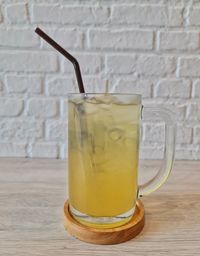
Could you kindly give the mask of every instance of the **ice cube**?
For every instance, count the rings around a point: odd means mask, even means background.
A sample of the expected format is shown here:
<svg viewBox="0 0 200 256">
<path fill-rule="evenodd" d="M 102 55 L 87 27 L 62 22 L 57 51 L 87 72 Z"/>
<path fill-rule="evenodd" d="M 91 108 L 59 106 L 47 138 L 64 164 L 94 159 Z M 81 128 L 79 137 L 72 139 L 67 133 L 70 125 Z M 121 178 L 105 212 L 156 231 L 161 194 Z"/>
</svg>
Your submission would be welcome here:
<svg viewBox="0 0 200 256">
<path fill-rule="evenodd" d="M 85 112 L 84 106 L 81 102 L 80 104 L 76 104 L 76 110 L 78 113 L 78 115 L 83 115 Z"/>
<path fill-rule="evenodd" d="M 111 106 L 112 105 L 103 103 L 98 106 L 103 110 L 106 110 L 107 111 L 111 109 Z"/>
<path fill-rule="evenodd" d="M 85 114 L 89 115 L 94 114 L 96 114 L 98 110 L 98 105 L 90 103 L 88 103 L 88 102 L 84 104 L 84 106 Z"/>
<path fill-rule="evenodd" d="M 75 105 L 78 104 L 84 103 L 85 98 L 84 95 L 69 95 L 68 100 L 70 102 L 74 103 Z"/>
<path fill-rule="evenodd" d="M 117 141 L 123 138 L 124 134 L 124 131 L 122 129 L 118 128 L 114 128 L 110 130 L 108 134 L 111 140 L 116 141 Z"/>
</svg>

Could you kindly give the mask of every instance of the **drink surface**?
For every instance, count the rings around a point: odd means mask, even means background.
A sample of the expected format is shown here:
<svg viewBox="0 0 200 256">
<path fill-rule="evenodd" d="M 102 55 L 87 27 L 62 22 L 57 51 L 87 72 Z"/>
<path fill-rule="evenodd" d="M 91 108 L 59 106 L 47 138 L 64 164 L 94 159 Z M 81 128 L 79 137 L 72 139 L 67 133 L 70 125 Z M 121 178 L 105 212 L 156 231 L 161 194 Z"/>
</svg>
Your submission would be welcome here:
<svg viewBox="0 0 200 256">
<path fill-rule="evenodd" d="M 114 96 L 108 95 L 101 96 L 76 98 L 69 100 L 69 155 L 68 163 L 69 187 L 69 198 L 71 206 L 78 211 L 84 214 L 95 217 L 110 217 L 119 215 L 129 211 L 134 207 L 137 196 L 137 171 L 138 165 L 139 135 L 140 105 L 128 102 L 128 104 L 118 101 Z"/>
</svg>

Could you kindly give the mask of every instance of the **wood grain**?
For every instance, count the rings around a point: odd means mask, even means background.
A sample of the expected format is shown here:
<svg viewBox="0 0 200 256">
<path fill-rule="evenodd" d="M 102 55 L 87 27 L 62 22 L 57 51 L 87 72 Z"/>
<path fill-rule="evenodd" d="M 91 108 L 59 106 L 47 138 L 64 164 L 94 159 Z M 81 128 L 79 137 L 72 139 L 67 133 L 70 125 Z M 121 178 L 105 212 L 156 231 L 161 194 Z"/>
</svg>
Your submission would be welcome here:
<svg viewBox="0 0 200 256">
<path fill-rule="evenodd" d="M 69 204 L 67 200 L 64 206 L 64 221 L 65 227 L 70 234 L 75 237 L 83 241 L 96 244 L 107 245 L 117 244 L 128 241 L 129 240 L 137 236 L 142 230 L 144 226 L 145 220 L 144 207 L 141 201 L 139 199 L 136 204 L 136 207 L 134 217 L 127 223 L 121 226 L 115 228 L 99 229 L 91 227 L 87 227 L 77 222 L 72 216 L 69 210 Z"/>
<path fill-rule="evenodd" d="M 176 162 L 170 178 L 164 186 L 156 192 L 149 196 L 141 199 L 145 207 L 146 219 L 146 223 L 142 232 L 135 238 L 125 243 L 114 245 L 95 245 L 82 242 L 70 236 L 65 230 L 63 224 L 63 204 L 67 197 L 66 180 L 66 162 L 61 160 L 37 159 L 33 160 L 29 159 L 22 159 L 2 158 L 0 161 L 0 255 L 38 256 L 47 255 L 53 256 L 57 255 L 61 256 L 72 255 L 86 256 L 101 255 L 121 255 L 125 256 L 158 255 L 182 256 L 199 255 L 200 245 L 200 162 L 182 161 Z M 143 176 L 150 175 L 149 171 L 159 164 L 155 161 L 145 161 L 144 168 L 141 172 Z"/>
</svg>

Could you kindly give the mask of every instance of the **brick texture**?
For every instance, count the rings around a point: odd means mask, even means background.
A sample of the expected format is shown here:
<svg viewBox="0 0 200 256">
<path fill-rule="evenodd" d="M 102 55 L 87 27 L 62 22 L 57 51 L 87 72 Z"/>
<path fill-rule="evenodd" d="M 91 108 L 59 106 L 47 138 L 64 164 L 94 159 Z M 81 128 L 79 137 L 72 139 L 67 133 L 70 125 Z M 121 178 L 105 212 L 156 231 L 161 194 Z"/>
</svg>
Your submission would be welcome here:
<svg viewBox="0 0 200 256">
<path fill-rule="evenodd" d="M 34 4 L 32 7 L 32 21 L 35 22 L 49 23 L 66 24 L 76 24 L 80 25 L 91 24 L 103 24 L 108 22 L 109 14 L 109 12 L 108 7 L 100 7 L 84 6 L 86 5 L 80 6 L 81 5 L 75 6 L 60 6 L 57 4 Z"/>
<path fill-rule="evenodd" d="M 138 58 L 137 65 L 137 71 L 140 75 L 153 76 L 158 76 L 162 77 L 163 76 L 168 76 L 166 75 L 171 74 L 175 71 L 176 67 L 175 59 L 172 57 L 154 56 L 146 56 L 142 55 Z"/>
<path fill-rule="evenodd" d="M 134 49 L 151 50 L 153 47 L 153 35 L 154 35 L 152 31 L 128 30 L 110 30 L 94 29 L 96 30 L 91 30 L 89 34 L 89 45 L 91 48 L 100 49 L 125 49 L 123 48 L 130 49 Z"/>
<path fill-rule="evenodd" d="M 200 15 L 199 17 L 200 8 L 198 7 L 191 7 L 189 13 L 189 18 L 188 16 L 189 21 L 189 25 L 192 26 L 199 26 L 200 24 Z"/>
<path fill-rule="evenodd" d="M 55 76 L 55 78 L 47 80 L 47 86 L 46 84 L 47 89 L 47 93 L 50 95 L 55 96 L 67 96 L 67 94 L 71 92 L 71 93 L 75 92 L 75 90 L 76 86 L 74 80 L 71 78 L 65 77 L 59 78 L 61 77 L 56 78 Z"/>
<path fill-rule="evenodd" d="M 0 60 L 1 58 L 0 67 L 0 71 L 18 71 L 25 72 L 23 71 L 30 72 L 52 72 L 57 71 L 58 67 L 57 59 L 56 55 L 52 53 L 42 52 L 19 51 L 7 52 L 2 52 L 1 50 L 0 55 Z"/>
<path fill-rule="evenodd" d="M 6 83 L 7 93 L 12 94 L 23 94 L 27 93 L 32 94 L 37 94 L 41 93 L 42 89 L 42 77 L 37 75 L 28 75 L 30 76 L 22 75 L 6 75 L 5 78 Z"/>
<path fill-rule="evenodd" d="M 111 74 L 131 74 L 135 72 L 136 72 L 136 58 L 135 56 L 125 55 L 108 55 L 106 59 L 106 71 Z"/>
<path fill-rule="evenodd" d="M 182 99 L 191 97 L 190 96 L 191 90 L 191 85 L 190 81 L 186 80 L 172 79 L 166 79 L 159 81 L 155 89 L 155 95 L 156 97 L 171 98 L 182 98 Z"/>
<path fill-rule="evenodd" d="M 25 157 L 27 156 L 26 143 L 14 143 L 0 142 L 0 157 Z"/>
<path fill-rule="evenodd" d="M 26 3 L 15 3 L 8 5 L 5 7 L 5 11 L 6 21 L 7 23 L 16 24 L 22 24 L 27 22 L 28 20 L 28 7 Z"/>
<path fill-rule="evenodd" d="M 195 50 L 199 48 L 199 43 L 200 45 L 199 38 L 199 32 L 184 32 L 174 31 L 172 32 L 161 32 L 160 35 L 160 49 L 163 50 L 175 50 L 179 51 L 180 50 Z"/>
<path fill-rule="evenodd" d="M 0 8 L 0 23 L 1 23 L 3 19 L 1 5 Z"/>
<path fill-rule="evenodd" d="M 58 105 L 56 100 L 50 99 L 41 99 L 33 98 L 28 101 L 28 116 L 33 116 L 38 118 L 53 117 L 57 115 L 58 111 Z"/>
<path fill-rule="evenodd" d="M 39 26 L 72 54 L 76 57 L 80 64 L 86 91 L 92 93 L 105 93 L 106 85 L 110 93 L 136 93 L 142 95 L 144 106 L 155 106 L 164 107 L 174 112 L 177 128 L 176 157 L 180 159 L 200 159 L 200 56 L 200 8 L 199 1 L 129 0 L 106 1 L 90 0 L 58 1 L 48 0 L 13 1 L 9 0 L 0 2 L 0 156 L 35 157 L 62 158 L 67 157 L 67 118 L 68 114 L 67 93 L 79 93 L 73 65 L 34 33 L 35 26 Z M 143 133 L 141 151 L 141 158 L 159 158 L 163 156 L 164 131 L 163 124 L 158 120 L 149 120 L 143 124 Z"/>
<path fill-rule="evenodd" d="M 200 80 L 196 80 L 195 82 L 194 80 L 193 87 L 192 96 L 195 98 L 200 98 Z"/>
<path fill-rule="evenodd" d="M 43 125 L 42 121 L 22 120 L 24 119 L 19 120 L 7 119 L 0 121 L 0 137 L 1 141 L 15 142 L 30 141 L 44 137 L 43 136 Z"/>
<path fill-rule="evenodd" d="M 4 85 L 0 77 L 0 91 L 2 91 L 4 87 Z"/>
<path fill-rule="evenodd" d="M 181 21 L 181 17 L 180 14 L 176 16 L 172 14 L 173 13 L 168 14 L 168 10 L 165 6 L 148 5 L 132 5 L 114 6 L 113 8 L 113 12 L 112 19 L 113 23 L 122 24 L 126 23 L 131 24 L 138 24 L 142 26 L 157 26 L 159 27 L 167 25 L 171 26 L 176 25 L 180 25 Z M 169 22 L 170 18 L 173 15 L 173 22 Z M 176 8 L 176 14 L 180 12 Z"/>
<path fill-rule="evenodd" d="M 151 81 L 143 79 L 144 80 L 130 79 L 132 80 L 123 79 L 119 79 L 111 89 L 114 92 L 118 92 L 118 93 L 122 92 L 126 93 L 127 92 L 139 94 L 141 94 L 143 98 L 149 98 L 151 97 L 152 85 Z"/>
<path fill-rule="evenodd" d="M 200 58 L 195 56 L 196 57 L 183 57 L 179 59 L 180 63 L 179 71 L 179 75 L 182 77 L 199 77 L 200 75 Z"/>
<path fill-rule="evenodd" d="M 54 143 L 39 143 L 39 142 L 31 145 L 30 155 L 29 155 L 30 157 L 45 158 L 57 158 L 58 156 L 58 146 Z"/>
<path fill-rule="evenodd" d="M 14 28 L 16 29 L 11 28 L 9 29 L 0 29 L 0 46 L 14 47 L 19 47 L 17 48 L 24 47 L 34 47 L 39 46 L 39 38 L 35 37 L 33 30 L 27 29 L 22 29 Z"/>
<path fill-rule="evenodd" d="M 66 140 L 67 138 L 67 123 L 62 121 L 48 120 L 46 123 L 46 135 L 47 139 L 51 140 L 52 141 L 58 141 L 62 142 Z"/>
<path fill-rule="evenodd" d="M 22 114 L 23 110 L 24 104 L 23 100 L 15 98 L 7 97 L 8 98 L 3 97 L 5 98 L 0 98 L 0 117 L 16 117 Z"/>
</svg>

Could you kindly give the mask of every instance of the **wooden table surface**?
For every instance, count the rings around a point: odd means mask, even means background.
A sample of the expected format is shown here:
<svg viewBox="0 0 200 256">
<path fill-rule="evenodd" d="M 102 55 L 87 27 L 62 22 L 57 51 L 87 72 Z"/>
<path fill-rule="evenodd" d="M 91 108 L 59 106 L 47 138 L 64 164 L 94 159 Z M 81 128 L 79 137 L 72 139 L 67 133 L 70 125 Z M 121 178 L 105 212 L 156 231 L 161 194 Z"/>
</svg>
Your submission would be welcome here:
<svg viewBox="0 0 200 256">
<path fill-rule="evenodd" d="M 109 255 L 120 255 L 124 256 L 129 255 L 133 256 L 150 255 L 155 256 L 160 255 L 181 256 L 196 255 L 200 255 L 200 162 L 190 161 L 180 162 L 176 162 L 172 173 L 168 181 L 161 189 L 142 200 L 145 206 L 146 216 L 146 224 L 144 229 L 140 235 L 134 239 L 125 243 L 116 245 L 96 245 L 84 243 L 72 237 L 64 230 L 63 223 L 63 205 L 66 198 L 66 165 L 65 161 L 58 160 L 36 159 L 22 159 L 2 158 L 0 161 L 0 255 L 5 256 L 9 255 L 30 256 L 46 255 L 51 256 L 82 255 Z M 152 167 L 158 162 L 145 162 L 146 169 Z"/>
</svg>

